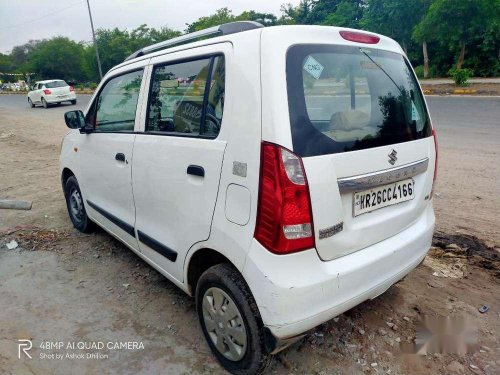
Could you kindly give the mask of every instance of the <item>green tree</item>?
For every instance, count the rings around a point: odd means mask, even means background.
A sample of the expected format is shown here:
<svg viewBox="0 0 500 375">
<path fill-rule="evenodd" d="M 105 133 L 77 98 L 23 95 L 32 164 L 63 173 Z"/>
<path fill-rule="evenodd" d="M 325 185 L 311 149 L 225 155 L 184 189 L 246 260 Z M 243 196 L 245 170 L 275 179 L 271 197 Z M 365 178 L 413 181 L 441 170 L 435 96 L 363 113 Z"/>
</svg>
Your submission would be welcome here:
<svg viewBox="0 0 500 375">
<path fill-rule="evenodd" d="M 111 29 L 98 29 L 96 32 L 96 38 L 100 56 L 103 73 L 105 73 L 114 66 L 124 61 L 124 59 L 134 52 L 146 46 L 181 35 L 179 31 L 175 31 L 167 27 L 163 27 L 159 29 L 149 28 L 144 24 L 129 32 L 126 30 L 121 30 L 117 28 Z M 98 69 L 95 55 L 95 51 L 91 45 L 86 49 L 84 58 L 85 62 L 84 65 L 88 76 L 93 80 L 98 81 Z"/>
<path fill-rule="evenodd" d="M 30 40 L 29 42 L 22 45 L 13 47 L 13 48 L 10 54 L 13 66 L 17 70 L 22 69 L 24 65 L 28 62 L 28 55 L 42 42 L 39 40 Z"/>
<path fill-rule="evenodd" d="M 362 21 L 360 23 L 363 29 L 370 30 L 390 37 L 396 40 L 400 43 L 407 54 L 412 40 L 412 30 L 421 20 L 429 4 L 429 0 L 368 0 Z"/>
<path fill-rule="evenodd" d="M 0 53 L 0 72 L 12 72 L 13 64 L 11 55 L 5 54 Z"/>
<path fill-rule="evenodd" d="M 192 23 L 187 25 L 186 33 L 188 33 L 201 30 L 226 23 L 238 21 L 255 21 L 267 26 L 272 26 L 278 24 L 278 20 L 275 15 L 268 13 L 262 13 L 251 10 L 242 12 L 241 14 L 237 16 L 233 15 L 231 10 L 226 7 L 218 10 L 213 14 L 209 16 L 205 16 Z"/>
<path fill-rule="evenodd" d="M 312 0 L 301 0 L 298 6 L 294 6 L 290 3 L 284 4 L 281 7 L 282 16 L 280 20 L 281 24 L 308 24 L 312 10 L 316 2 Z"/>
<path fill-rule="evenodd" d="M 188 33 L 205 29 L 214 26 L 220 25 L 225 23 L 234 22 L 236 17 L 231 13 L 233 12 L 226 7 L 217 10 L 215 14 L 209 16 L 205 16 L 200 18 L 196 21 L 190 24 L 187 24 L 186 32 Z"/>
<path fill-rule="evenodd" d="M 359 23 L 363 15 L 363 1 L 342 0 L 336 7 L 333 13 L 328 14 L 323 22 L 324 25 L 329 25 L 343 27 L 355 28 L 359 28 Z"/>
<path fill-rule="evenodd" d="M 273 26 L 278 24 L 278 20 L 276 16 L 272 14 L 268 13 L 262 13 L 251 10 L 252 11 L 245 11 L 235 18 L 236 21 L 254 21 L 258 22 L 267 27 L 268 26 Z"/>
<path fill-rule="evenodd" d="M 438 42 L 443 49 L 449 46 L 454 47 L 458 47 L 459 52 L 456 64 L 456 69 L 461 69 L 465 58 L 466 46 L 479 39 L 483 38 L 493 23 L 498 23 L 498 10 L 500 7 L 500 0 L 434 0 L 425 16 L 422 20 L 416 27 L 413 34 L 415 39 L 420 40 L 430 40 Z"/>
<path fill-rule="evenodd" d="M 29 52 L 27 66 L 43 78 L 59 78 L 74 82 L 85 78 L 83 67 L 83 60 L 84 48 L 82 44 L 73 41 L 65 37 L 58 36 L 48 40 L 44 40 L 40 42 Z"/>
<path fill-rule="evenodd" d="M 363 13 L 363 8 L 365 5 L 365 0 L 302 0 L 296 7 L 291 4 L 284 4 L 281 9 L 283 15 L 281 19 L 281 23 L 294 24 L 305 24 L 332 25 L 346 27 L 357 27 L 359 21 Z"/>
</svg>

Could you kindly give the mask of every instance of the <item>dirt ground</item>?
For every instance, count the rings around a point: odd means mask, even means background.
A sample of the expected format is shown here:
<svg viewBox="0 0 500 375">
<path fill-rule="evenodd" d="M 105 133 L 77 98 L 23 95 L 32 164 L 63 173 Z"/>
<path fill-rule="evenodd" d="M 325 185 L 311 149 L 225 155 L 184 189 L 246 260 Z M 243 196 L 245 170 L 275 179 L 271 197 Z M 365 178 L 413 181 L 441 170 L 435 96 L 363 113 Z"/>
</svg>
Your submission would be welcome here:
<svg viewBox="0 0 500 375">
<path fill-rule="evenodd" d="M 30 110 L 13 101 L 3 101 L 0 97 L 0 197 L 33 200 L 32 211 L 0 210 L 0 374 L 86 374 L 101 373 L 126 374 L 224 374 L 211 354 L 198 325 L 193 301 L 124 246 L 102 231 L 89 235 L 80 234 L 71 227 L 63 200 L 58 173 L 58 157 L 61 138 L 66 131 L 61 114 L 70 107 Z M 405 279 L 374 300 L 368 301 L 319 327 L 288 349 L 278 354 L 269 369 L 269 374 L 500 374 L 500 221 L 498 213 L 500 208 L 500 155 L 499 102 L 457 102 L 452 98 L 431 98 L 430 103 L 433 120 L 444 124 L 439 133 L 439 178 L 434 201 L 437 218 L 437 231 L 433 248 L 424 262 Z M 402 352 L 400 344 L 415 342 L 417 325 L 424 316 L 467 317 L 477 329 L 479 340 L 475 352 L 464 355 L 452 354 L 409 355 Z M 61 359 L 39 358 L 44 354 L 95 353 L 93 349 L 74 350 L 40 348 L 46 342 L 142 342 L 143 349 L 105 349 L 99 352 L 107 357 L 95 359 L 65 358 Z M 18 339 L 33 340 L 32 359 L 18 358 Z M 476 131 L 455 124 L 481 118 L 481 124 Z M 468 118 L 459 111 L 468 105 L 478 110 L 477 114 L 467 112 Z M 16 239 L 20 247 L 9 251 L 4 244 Z M 483 305 L 490 307 L 485 314 L 477 310 Z"/>
</svg>

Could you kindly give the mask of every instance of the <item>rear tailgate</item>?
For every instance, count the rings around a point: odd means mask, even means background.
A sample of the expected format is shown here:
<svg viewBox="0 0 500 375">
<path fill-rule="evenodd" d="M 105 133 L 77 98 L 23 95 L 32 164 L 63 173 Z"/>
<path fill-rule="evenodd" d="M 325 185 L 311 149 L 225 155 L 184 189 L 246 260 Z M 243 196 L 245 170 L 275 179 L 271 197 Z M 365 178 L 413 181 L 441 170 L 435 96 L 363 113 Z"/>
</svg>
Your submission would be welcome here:
<svg viewBox="0 0 500 375">
<path fill-rule="evenodd" d="M 310 189 L 315 231 L 316 246 L 318 253 L 323 260 L 328 260 L 357 251 L 399 233 L 416 221 L 429 203 L 430 193 L 432 186 L 434 163 L 434 144 L 431 136 L 420 140 L 372 149 L 353 152 L 305 158 L 303 160 Z M 375 210 L 354 216 L 354 199 L 357 192 L 371 190 L 377 186 L 387 186 L 392 189 L 395 181 L 413 180 L 413 199 L 380 208 L 375 205 Z M 389 155 L 394 149 L 397 153 L 398 159 L 395 168 L 388 163 Z"/>
<path fill-rule="evenodd" d="M 421 90 L 407 61 L 399 53 L 352 46 L 311 45 L 292 46 L 287 55 L 287 84 L 293 151 L 302 157 L 310 191 L 317 252 L 322 260 L 329 260 L 362 249 L 399 233 L 416 221 L 430 202 L 435 162 L 435 147 L 431 124 Z"/>
<path fill-rule="evenodd" d="M 70 91 L 70 87 L 66 82 L 62 81 L 53 81 L 55 82 L 50 82 L 46 84 L 45 83 L 46 88 L 50 90 L 51 91 L 51 95 L 58 98 L 62 98 L 69 97 Z"/>
</svg>

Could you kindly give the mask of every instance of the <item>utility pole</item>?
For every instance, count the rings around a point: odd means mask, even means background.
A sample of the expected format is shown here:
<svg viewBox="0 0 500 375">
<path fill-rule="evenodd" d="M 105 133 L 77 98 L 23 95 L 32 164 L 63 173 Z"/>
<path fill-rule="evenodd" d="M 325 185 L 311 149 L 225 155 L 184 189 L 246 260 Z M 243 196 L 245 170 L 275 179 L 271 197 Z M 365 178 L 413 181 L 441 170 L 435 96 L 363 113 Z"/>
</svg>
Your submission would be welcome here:
<svg viewBox="0 0 500 375">
<path fill-rule="evenodd" d="M 94 28 L 92 16 L 90 7 L 89 0 L 87 0 L 88 12 L 89 14 L 91 27 L 92 31 L 93 41 L 95 49 L 98 67 L 99 71 L 100 79 L 102 80 L 103 77 L 102 72 L 101 64 L 99 55 L 98 48 L 96 41 Z"/>
</svg>

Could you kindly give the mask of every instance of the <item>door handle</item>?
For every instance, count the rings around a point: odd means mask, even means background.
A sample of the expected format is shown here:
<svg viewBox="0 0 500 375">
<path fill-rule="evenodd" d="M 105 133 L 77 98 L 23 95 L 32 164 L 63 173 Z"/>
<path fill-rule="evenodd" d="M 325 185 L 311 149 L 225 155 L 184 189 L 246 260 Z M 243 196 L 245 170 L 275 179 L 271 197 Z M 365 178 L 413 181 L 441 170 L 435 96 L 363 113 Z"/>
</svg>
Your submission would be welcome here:
<svg viewBox="0 0 500 375">
<path fill-rule="evenodd" d="M 201 177 L 204 177 L 205 173 L 204 168 L 200 166 L 196 165 L 189 165 L 187 169 L 187 174 L 193 175 Z"/>
<path fill-rule="evenodd" d="M 126 160 L 125 155 L 122 153 L 117 153 L 115 156 L 115 160 L 123 162 L 127 161 Z"/>
</svg>

